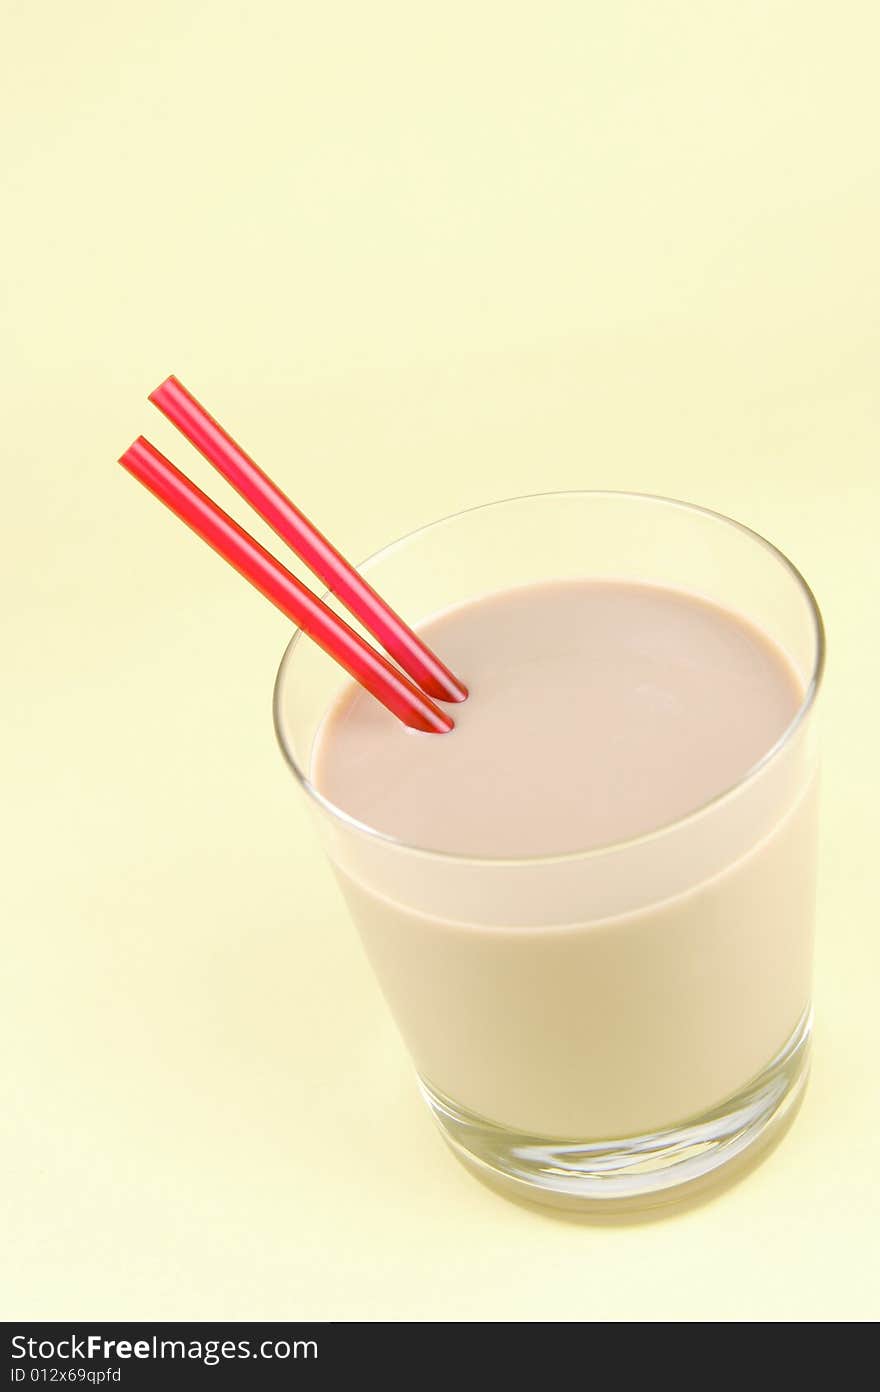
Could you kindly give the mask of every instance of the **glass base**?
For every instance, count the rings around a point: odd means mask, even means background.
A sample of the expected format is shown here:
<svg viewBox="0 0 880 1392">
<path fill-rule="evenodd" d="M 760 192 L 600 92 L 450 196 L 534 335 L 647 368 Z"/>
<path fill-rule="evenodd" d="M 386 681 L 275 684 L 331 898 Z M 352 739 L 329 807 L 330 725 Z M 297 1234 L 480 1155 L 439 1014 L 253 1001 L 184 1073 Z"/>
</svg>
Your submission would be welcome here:
<svg viewBox="0 0 880 1392">
<path fill-rule="evenodd" d="M 726 1175 L 738 1167 L 733 1162 L 754 1157 L 779 1137 L 793 1118 L 808 1078 L 812 1015 L 807 1011 L 781 1052 L 734 1097 L 672 1129 L 614 1140 L 587 1142 L 548 1140 L 512 1131 L 464 1109 L 420 1078 L 421 1089 L 446 1141 L 464 1164 L 491 1185 L 524 1200 L 572 1209 L 609 1211 L 649 1207 L 688 1198 L 711 1181 L 724 1166 Z"/>
</svg>

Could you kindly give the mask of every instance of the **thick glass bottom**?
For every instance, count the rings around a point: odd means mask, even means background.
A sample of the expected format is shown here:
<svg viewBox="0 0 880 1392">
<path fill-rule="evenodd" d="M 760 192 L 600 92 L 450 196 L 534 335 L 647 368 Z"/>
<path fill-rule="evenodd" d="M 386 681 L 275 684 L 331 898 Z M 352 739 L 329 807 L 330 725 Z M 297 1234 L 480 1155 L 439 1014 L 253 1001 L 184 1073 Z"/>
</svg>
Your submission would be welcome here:
<svg viewBox="0 0 880 1392">
<path fill-rule="evenodd" d="M 805 1089 L 809 1070 L 811 1012 L 807 1011 L 781 1052 L 737 1094 L 707 1112 L 667 1130 L 613 1140 L 583 1141 L 548 1140 L 515 1132 L 468 1111 L 420 1078 L 421 1088 L 440 1130 L 460 1160 L 489 1183 L 521 1199 L 570 1209 L 611 1211 L 670 1203 L 686 1197 L 733 1163 L 770 1145 L 791 1120 Z"/>
</svg>

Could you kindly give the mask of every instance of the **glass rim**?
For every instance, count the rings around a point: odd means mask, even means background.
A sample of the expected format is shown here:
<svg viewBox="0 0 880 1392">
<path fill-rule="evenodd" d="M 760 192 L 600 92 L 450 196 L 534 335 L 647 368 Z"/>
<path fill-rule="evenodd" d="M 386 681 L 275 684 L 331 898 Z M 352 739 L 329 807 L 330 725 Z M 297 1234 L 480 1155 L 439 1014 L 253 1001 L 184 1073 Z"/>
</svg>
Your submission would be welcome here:
<svg viewBox="0 0 880 1392">
<path fill-rule="evenodd" d="M 390 835 L 353 816 L 318 790 L 300 763 L 285 734 L 281 711 L 281 694 L 290 665 L 305 634 L 297 626 L 282 655 L 273 687 L 273 725 L 283 757 L 306 794 L 322 809 L 350 829 L 395 849 L 422 857 L 472 865 L 495 866 L 537 865 L 583 860 L 634 847 L 652 841 L 690 823 L 731 798 L 754 779 L 789 745 L 814 705 L 823 681 L 826 656 L 826 635 L 822 614 L 814 593 L 800 570 L 781 549 L 753 528 L 716 510 L 668 496 L 628 490 L 571 489 L 553 490 L 492 500 L 444 515 L 409 532 L 373 552 L 355 567 L 361 571 L 427 532 L 471 514 L 514 504 L 566 498 L 612 498 L 658 504 L 702 516 L 735 528 L 771 554 L 795 580 L 806 603 L 814 628 L 815 654 L 809 682 L 797 711 L 774 744 L 734 782 L 685 814 L 639 834 L 572 851 L 537 855 L 485 856 L 424 846 Z M 325 589 L 321 597 L 325 600 L 334 593 Z"/>
</svg>

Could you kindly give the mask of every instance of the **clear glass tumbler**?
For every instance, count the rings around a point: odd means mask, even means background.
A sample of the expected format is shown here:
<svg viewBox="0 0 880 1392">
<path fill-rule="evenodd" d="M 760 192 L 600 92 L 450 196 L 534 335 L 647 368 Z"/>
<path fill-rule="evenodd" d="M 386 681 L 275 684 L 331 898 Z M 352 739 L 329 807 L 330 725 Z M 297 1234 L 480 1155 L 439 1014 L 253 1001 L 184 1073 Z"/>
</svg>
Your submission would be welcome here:
<svg viewBox="0 0 880 1392">
<path fill-rule="evenodd" d="M 296 634 L 284 654 L 275 688 L 275 722 L 282 751 L 315 812 L 317 825 L 380 985 L 414 1061 L 425 1099 L 456 1155 L 485 1178 L 526 1198 L 577 1208 L 667 1201 L 778 1133 L 802 1094 L 808 1070 L 817 812 L 816 704 L 824 658 L 823 622 L 812 593 L 794 566 L 766 540 L 732 520 L 688 504 L 633 493 L 583 492 L 540 495 L 495 503 L 435 522 L 384 549 L 361 567 L 374 586 L 415 625 L 456 604 L 505 588 L 552 579 L 599 577 L 654 582 L 695 592 L 747 617 L 784 649 L 804 684 L 801 708 L 775 747 L 738 782 L 686 817 L 631 840 L 574 853 L 525 859 L 471 858 L 393 840 L 332 805 L 310 781 L 310 762 L 321 723 L 346 677 L 319 649 Z"/>
</svg>

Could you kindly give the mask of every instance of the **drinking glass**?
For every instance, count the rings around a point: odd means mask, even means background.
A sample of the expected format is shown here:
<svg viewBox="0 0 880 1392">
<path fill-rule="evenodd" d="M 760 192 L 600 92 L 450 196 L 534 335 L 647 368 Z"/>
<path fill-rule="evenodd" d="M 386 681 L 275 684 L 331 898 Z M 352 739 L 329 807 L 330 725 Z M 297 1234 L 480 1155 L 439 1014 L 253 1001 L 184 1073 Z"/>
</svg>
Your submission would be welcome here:
<svg viewBox="0 0 880 1392">
<path fill-rule="evenodd" d="M 317 647 L 295 634 L 282 659 L 275 687 L 275 721 L 282 752 L 315 814 L 317 828 L 390 1009 L 415 1065 L 423 1095 L 447 1142 L 462 1161 L 491 1182 L 525 1198 L 576 1208 L 669 1201 L 780 1133 L 802 1095 L 808 1074 L 817 810 L 817 703 L 824 658 L 823 620 L 807 583 L 779 550 L 744 525 L 690 504 L 645 495 L 571 491 L 500 501 L 440 520 L 383 549 L 360 568 L 377 590 L 415 625 L 455 605 L 513 586 L 586 577 L 648 582 L 694 592 L 752 621 L 782 649 L 800 677 L 804 694 L 799 710 L 775 746 L 737 782 L 688 815 L 629 840 L 558 855 L 498 858 L 441 852 L 384 835 L 332 804 L 310 780 L 311 758 L 324 718 L 347 678 Z"/>
</svg>

